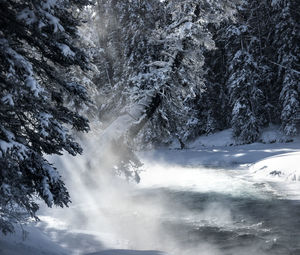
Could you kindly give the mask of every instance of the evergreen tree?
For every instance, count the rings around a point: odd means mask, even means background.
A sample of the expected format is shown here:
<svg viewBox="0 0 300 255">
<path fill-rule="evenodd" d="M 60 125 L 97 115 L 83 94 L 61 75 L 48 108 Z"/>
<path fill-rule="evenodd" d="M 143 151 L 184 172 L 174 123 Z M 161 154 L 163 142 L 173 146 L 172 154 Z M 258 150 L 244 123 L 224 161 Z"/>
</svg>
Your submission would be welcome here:
<svg viewBox="0 0 300 255">
<path fill-rule="evenodd" d="M 80 23 L 78 16 L 82 8 L 87 5 L 90 1 L 64 0 L 29 0 L 25 1 L 11 0 L 0 0 L 0 65 L 1 69 L 0 78 L 0 172 L 0 228 L 4 234 L 13 231 L 13 223 L 25 220 L 29 217 L 34 217 L 38 207 L 37 197 L 41 199 L 48 205 L 66 206 L 71 200 L 57 169 L 45 159 L 45 154 L 62 154 L 63 150 L 73 155 L 83 151 L 71 135 L 69 129 L 72 128 L 78 131 L 88 131 L 88 121 L 63 103 L 69 98 L 78 105 L 88 101 L 86 90 L 83 86 L 74 81 L 66 79 L 66 69 L 76 64 L 86 71 L 88 60 L 83 51 L 74 45 L 78 38 L 77 27 Z"/>
<path fill-rule="evenodd" d="M 218 22 L 228 14 L 225 7 L 231 8 L 232 1 L 206 1 L 201 4 L 196 0 L 182 1 L 160 1 L 156 0 L 146 1 L 135 0 L 126 2 L 101 0 L 100 13 L 107 23 L 105 27 L 101 26 L 102 35 L 101 46 L 104 50 L 102 55 L 106 60 L 105 68 L 106 82 L 111 88 L 111 95 L 102 109 L 105 116 L 113 115 L 114 119 L 123 114 L 131 115 L 133 124 L 129 130 L 129 136 L 133 138 L 140 132 L 141 140 L 148 143 L 168 143 L 174 138 L 178 138 L 183 141 L 193 136 L 198 125 L 198 119 L 193 102 L 203 84 L 204 69 L 203 71 L 204 58 L 203 54 L 205 49 L 215 47 L 207 27 L 207 23 Z"/>
<path fill-rule="evenodd" d="M 263 121 L 261 113 L 261 103 L 263 100 L 263 93 L 258 87 L 258 83 L 260 78 L 259 73 L 258 65 L 253 59 L 252 55 L 244 50 L 239 50 L 235 55 L 231 62 L 232 66 L 228 69 L 232 71 L 227 82 L 229 88 L 230 98 L 233 107 L 231 124 L 233 129 L 233 136 L 244 142 L 249 143 L 256 141 L 258 139 Z"/>
<path fill-rule="evenodd" d="M 215 39 L 218 48 L 213 56 L 208 56 L 207 61 L 210 73 L 216 74 L 213 78 L 208 77 L 206 82 L 211 88 L 210 95 L 215 95 L 216 88 L 220 88 L 223 95 L 222 101 L 226 103 L 222 106 L 224 114 L 228 108 L 226 101 L 226 94 L 229 99 L 230 106 L 232 110 L 231 117 L 231 125 L 233 129 L 233 136 L 242 142 L 250 143 L 255 141 L 259 138 L 261 126 L 262 127 L 274 119 L 274 102 L 270 100 L 274 98 L 272 86 L 274 86 L 274 75 L 265 55 L 267 44 L 266 40 L 268 33 L 266 28 L 269 21 L 261 17 L 269 13 L 266 1 L 242 1 L 240 5 L 234 22 L 230 20 L 223 23 L 220 28 L 214 28 Z M 213 106 L 209 106 L 209 111 L 214 110 Z M 226 123 L 226 118 L 223 118 L 223 123 Z M 217 122 L 212 122 L 215 126 Z M 216 99 L 216 96 L 211 97 Z"/>
<path fill-rule="evenodd" d="M 202 93 L 197 102 L 200 122 L 202 122 L 199 127 L 201 134 L 208 134 L 230 127 L 230 120 L 231 108 L 229 105 L 228 91 L 226 85 L 227 64 L 226 60 L 224 40 L 221 39 L 224 27 L 224 23 L 220 26 L 216 26 L 212 24 L 210 29 L 217 48 L 213 50 L 207 51 L 205 55 L 205 63 L 204 67 L 206 67 L 204 92 Z"/>
<path fill-rule="evenodd" d="M 299 23 L 300 19 L 300 7 L 298 1 L 290 0 L 279 0 L 277 1 L 272 1 L 273 13 L 272 20 L 275 27 L 271 36 L 273 49 L 276 49 L 276 53 L 271 60 L 278 73 L 276 82 L 281 85 L 280 99 L 281 105 L 281 123 L 283 132 L 288 135 L 296 135 L 299 131 L 299 123 L 300 101 L 300 73 L 299 69 L 300 55 L 300 45 L 299 47 L 300 35 L 299 33 L 300 29 Z"/>
<path fill-rule="evenodd" d="M 208 77 L 206 83 L 211 88 L 221 80 L 217 75 L 223 72 L 228 88 L 228 95 L 233 110 L 231 124 L 233 128 L 233 135 L 241 141 L 246 142 L 252 142 L 258 139 L 262 127 L 270 123 L 281 124 L 285 134 L 294 135 L 298 132 L 299 118 L 299 73 L 298 69 L 299 55 L 299 48 L 298 44 L 299 38 L 299 27 L 298 23 L 299 17 L 298 6 L 295 1 L 266 1 L 249 0 L 240 2 L 235 22 L 227 21 L 219 28 L 214 31 L 216 43 L 219 48 L 214 54 L 222 54 L 226 71 L 215 62 L 215 57 L 208 56 L 207 61 L 210 73 L 216 73 L 215 77 Z M 214 108 L 208 103 L 205 111 L 207 116 Z M 209 94 L 213 95 L 216 90 L 212 88 Z M 216 122 L 212 121 L 214 127 Z"/>
</svg>

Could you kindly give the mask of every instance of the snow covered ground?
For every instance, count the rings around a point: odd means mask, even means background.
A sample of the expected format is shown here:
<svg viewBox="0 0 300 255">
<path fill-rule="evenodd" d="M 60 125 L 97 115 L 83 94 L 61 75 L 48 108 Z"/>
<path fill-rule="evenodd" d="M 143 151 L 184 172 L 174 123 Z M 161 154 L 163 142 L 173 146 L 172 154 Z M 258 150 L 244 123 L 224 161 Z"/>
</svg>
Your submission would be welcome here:
<svg viewBox="0 0 300 255">
<path fill-rule="evenodd" d="M 272 177 L 286 181 L 293 181 L 297 182 L 300 181 L 300 152 L 289 152 L 291 153 L 279 154 L 262 160 L 250 166 L 250 171 L 252 172 L 258 177 L 265 177 L 267 176 Z"/>
<path fill-rule="evenodd" d="M 24 229 L 28 232 L 26 236 L 24 236 L 20 228 L 19 229 L 17 225 L 15 235 L 0 236 L 0 255 L 37 255 L 42 254 L 49 255 L 56 254 L 65 255 L 69 254 L 65 249 L 57 244 L 48 236 L 39 229 L 33 226 L 28 226 Z"/>
<path fill-rule="evenodd" d="M 167 253 L 171 255 L 218 255 L 223 254 L 217 244 L 201 240 L 211 235 L 212 228 L 225 235 L 232 232 L 242 237 L 252 231 L 257 237 L 256 243 L 266 238 L 262 245 L 265 249 L 270 249 L 282 239 L 282 247 L 286 241 L 278 234 L 266 235 L 272 226 L 265 226 L 263 221 L 253 221 L 253 216 L 243 216 L 240 221 L 235 221 L 237 216 L 226 203 L 242 203 L 242 209 L 254 199 L 261 205 L 268 204 L 276 198 L 283 200 L 274 205 L 275 212 L 281 212 L 282 208 L 281 203 L 287 204 L 291 200 L 300 202 L 300 139 L 295 137 L 293 142 L 281 135 L 275 130 L 270 129 L 264 132 L 261 139 L 262 143 L 246 145 L 236 145 L 230 136 L 230 129 L 212 135 L 200 137 L 192 143 L 188 144 L 186 150 L 170 149 L 162 149 L 139 153 L 144 165 L 145 171 L 141 173 L 141 181 L 140 185 L 126 184 L 115 181 L 106 186 L 107 174 L 96 167 L 99 162 L 90 162 L 92 159 L 66 157 L 58 163 L 59 168 L 64 169 L 68 187 L 75 202 L 69 209 L 43 209 L 41 213 L 42 222 L 35 226 L 26 227 L 30 235 L 23 241 L 20 229 L 14 236 L 0 237 L 0 255 L 29 255 L 33 254 L 54 255 L 78 254 L 93 255 L 159 255 Z M 208 227 L 210 229 L 197 243 L 197 247 L 187 247 L 185 241 L 180 246 L 175 232 L 181 233 L 188 226 L 198 231 Z M 181 208 L 183 204 L 199 199 L 195 194 L 203 194 L 209 201 L 188 205 L 192 208 Z M 247 245 L 248 254 L 274 254 L 276 253 L 263 253 L 255 246 Z M 289 223 L 285 230 L 289 232 L 298 231 L 293 229 L 294 223 Z M 176 231 L 168 230 L 170 222 L 176 226 Z M 234 249 L 231 254 L 247 254 Z M 204 203 L 206 208 L 194 210 Z M 274 215 L 274 221 L 279 218 L 283 215 Z M 298 207 L 293 207 L 295 215 Z M 86 171 L 87 166 L 93 170 Z M 160 223 L 161 219 L 168 223 Z M 250 211 L 257 210 L 254 206 Z M 297 242 L 291 236 L 293 243 Z M 269 213 L 267 207 L 265 213 Z M 161 250 L 165 253 L 153 250 Z"/>
</svg>

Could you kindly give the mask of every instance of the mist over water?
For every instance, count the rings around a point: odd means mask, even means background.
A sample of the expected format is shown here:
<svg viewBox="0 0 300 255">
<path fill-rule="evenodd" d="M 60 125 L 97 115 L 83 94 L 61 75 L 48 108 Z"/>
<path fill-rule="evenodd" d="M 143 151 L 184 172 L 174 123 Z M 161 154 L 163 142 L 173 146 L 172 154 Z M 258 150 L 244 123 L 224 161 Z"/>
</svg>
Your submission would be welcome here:
<svg viewBox="0 0 300 255">
<path fill-rule="evenodd" d="M 86 254 L 108 249 L 158 250 L 171 255 L 222 255 L 226 254 L 243 255 L 255 254 L 259 255 L 278 254 L 300 254 L 300 238 L 297 234 L 300 227 L 300 202 L 285 199 L 278 197 L 272 187 L 271 183 L 255 181 L 245 177 L 245 173 L 241 170 L 230 170 L 199 167 L 187 167 L 175 165 L 170 162 L 154 162 L 152 157 L 143 154 L 144 170 L 141 174 L 141 183 L 137 184 L 128 182 L 114 175 L 108 167 L 114 156 L 114 151 L 103 151 L 100 143 L 91 138 L 83 156 L 75 158 L 66 155 L 61 159 L 54 159 L 58 168 L 63 169 L 63 176 L 69 189 L 73 201 L 70 208 L 58 209 L 44 209 L 40 212 L 42 221 L 40 225 L 56 242 L 70 250 L 71 254 Z M 174 158 L 179 153 L 174 151 Z"/>
</svg>

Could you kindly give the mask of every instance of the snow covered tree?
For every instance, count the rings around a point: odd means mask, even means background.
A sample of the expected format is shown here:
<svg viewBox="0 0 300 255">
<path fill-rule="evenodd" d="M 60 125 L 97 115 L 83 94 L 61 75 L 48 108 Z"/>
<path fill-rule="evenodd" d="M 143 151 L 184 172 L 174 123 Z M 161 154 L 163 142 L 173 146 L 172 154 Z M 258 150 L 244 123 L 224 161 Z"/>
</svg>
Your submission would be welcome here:
<svg viewBox="0 0 300 255">
<path fill-rule="evenodd" d="M 242 1 L 234 22 L 230 21 L 223 24 L 217 31 L 216 41 L 220 52 L 222 61 L 225 66 L 218 66 L 214 58 L 208 61 L 212 66 L 214 72 L 222 73 L 225 78 L 226 90 L 232 109 L 231 120 L 231 125 L 233 129 L 233 136 L 239 140 L 248 143 L 256 141 L 259 137 L 260 133 L 260 129 L 274 118 L 273 110 L 274 108 L 272 99 L 274 98 L 272 86 L 274 86 L 274 74 L 271 69 L 265 53 L 268 45 L 266 39 L 268 34 L 267 23 L 262 16 L 268 14 L 268 10 L 267 1 L 254 1 Z M 215 79 L 212 83 L 216 83 Z"/>
<path fill-rule="evenodd" d="M 203 71 L 204 58 L 203 53 L 205 49 L 215 47 L 207 27 L 207 23 L 218 22 L 227 15 L 231 14 L 232 1 L 204 1 L 200 3 L 194 0 L 182 1 L 177 0 L 169 1 L 161 1 L 157 0 L 145 1 L 136 0 L 127 2 L 102 0 L 100 13 L 107 23 L 105 27 L 101 27 L 103 38 L 101 39 L 104 56 L 106 60 L 106 82 L 113 92 L 103 107 L 104 116 L 112 115 L 116 118 L 121 115 L 127 115 L 132 116 L 132 124 L 128 132 L 130 137 L 134 138 L 140 131 L 139 138 L 147 143 L 169 143 L 173 138 L 178 138 L 184 141 L 193 136 L 198 124 L 197 113 L 194 108 L 193 101 L 203 85 Z"/>
<path fill-rule="evenodd" d="M 80 23 L 78 15 L 83 7 L 91 2 L 87 0 L 28 0 L 24 1 L 12 0 L 0 0 L 0 7 L 0 115 L 0 229 L 4 234 L 13 231 L 13 223 L 25 221 L 30 217 L 35 218 L 35 214 L 38 209 L 38 199 L 42 199 L 48 206 L 66 206 L 71 201 L 65 186 L 56 168 L 46 160 L 45 154 L 61 154 L 64 150 L 73 155 L 82 152 L 81 147 L 74 140 L 70 132 L 70 128 L 80 131 L 89 131 L 88 120 L 66 106 L 65 99 L 70 99 L 77 104 L 83 104 L 88 101 L 86 88 L 76 82 L 66 78 L 66 69 L 76 64 L 86 71 L 88 67 L 88 60 L 83 51 L 75 46 L 78 38 L 77 27 Z"/>
<path fill-rule="evenodd" d="M 263 102 L 263 93 L 258 87 L 260 77 L 257 63 L 255 62 L 250 54 L 244 50 L 236 51 L 236 53 L 231 63 L 230 71 L 232 72 L 227 82 L 229 88 L 230 98 L 233 107 L 231 124 L 233 129 L 233 136 L 244 142 L 249 143 L 256 141 L 258 139 L 263 122 L 263 116 L 261 112 L 261 102 Z"/>
<path fill-rule="evenodd" d="M 203 90 L 200 94 L 199 99 L 196 103 L 198 108 L 199 116 L 199 134 L 208 134 L 230 127 L 230 114 L 231 108 L 229 105 L 228 91 L 226 86 L 227 66 L 225 51 L 224 38 L 221 38 L 223 33 L 224 23 L 220 25 L 218 23 L 217 26 L 211 23 L 210 30 L 213 35 L 213 39 L 216 45 L 215 49 L 209 50 L 205 53 L 205 62 L 204 66 L 206 71 L 204 76 L 205 82 Z"/>
<path fill-rule="evenodd" d="M 261 105 L 263 101 L 263 92 L 259 89 L 260 81 L 260 68 L 258 63 L 255 59 L 255 50 L 253 53 L 253 39 L 249 33 L 247 24 L 231 24 L 226 30 L 225 36 L 228 43 L 227 55 L 228 67 L 228 77 L 226 83 L 228 88 L 230 100 L 232 107 L 232 116 L 231 123 L 233 130 L 233 136 L 243 142 L 250 143 L 255 141 L 259 137 L 260 127 L 262 126 Z"/>
<path fill-rule="evenodd" d="M 299 85 L 300 75 L 291 71 L 292 70 L 287 70 L 284 75 L 283 86 L 282 90 L 280 94 L 280 99 L 282 103 L 283 109 L 281 113 L 282 129 L 286 135 L 297 135 L 299 127 L 298 128 L 299 123 L 300 103 L 300 90 L 299 92 L 300 83 Z"/>
<path fill-rule="evenodd" d="M 270 1 L 244 0 L 238 8 L 238 14 L 235 22 L 229 22 L 216 32 L 223 34 L 217 38 L 217 43 L 224 45 L 223 49 L 225 53 L 225 62 L 227 66 L 227 78 L 228 93 L 233 108 L 232 117 L 232 125 L 235 136 L 245 142 L 254 142 L 259 136 L 259 129 L 264 126 L 270 123 L 281 124 L 284 132 L 289 135 L 293 135 L 298 132 L 297 128 L 299 115 L 299 73 L 297 64 L 299 61 L 299 47 L 297 42 L 299 41 L 299 26 L 297 22 L 299 19 L 299 12 L 294 11 L 300 8 L 295 1 Z M 214 62 L 213 58 L 210 63 Z M 219 72 L 223 72 L 220 68 Z"/>
<path fill-rule="evenodd" d="M 276 50 L 276 54 L 271 58 L 274 68 L 278 69 L 278 73 L 276 82 L 280 85 L 281 90 L 280 94 L 281 110 L 281 122 L 283 132 L 288 135 L 296 135 L 299 131 L 297 125 L 299 121 L 300 103 L 300 73 L 299 69 L 300 55 L 300 45 L 299 47 L 300 36 L 299 31 L 300 9 L 298 1 L 290 0 L 272 0 L 273 13 L 272 20 L 275 27 L 271 35 L 272 41 L 271 47 Z"/>
</svg>

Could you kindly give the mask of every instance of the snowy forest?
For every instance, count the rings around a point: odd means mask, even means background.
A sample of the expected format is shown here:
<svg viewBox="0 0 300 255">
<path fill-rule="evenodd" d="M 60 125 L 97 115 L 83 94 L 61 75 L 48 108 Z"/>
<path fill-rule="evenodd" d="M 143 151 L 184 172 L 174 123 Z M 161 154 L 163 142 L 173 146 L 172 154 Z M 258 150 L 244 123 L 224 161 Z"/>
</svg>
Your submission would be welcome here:
<svg viewBox="0 0 300 255">
<path fill-rule="evenodd" d="M 243 255 L 300 254 L 300 109 L 300 4 L 297 0 L 47 0 L 0 0 L 0 234 L 0 255 L 32 254 L 149 255 Z"/>
</svg>

